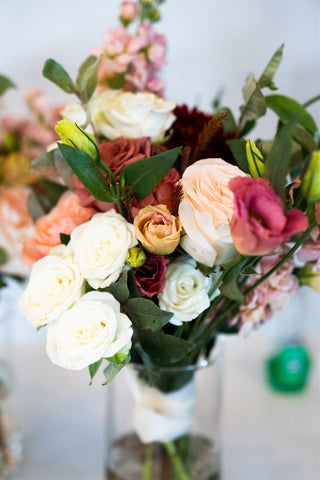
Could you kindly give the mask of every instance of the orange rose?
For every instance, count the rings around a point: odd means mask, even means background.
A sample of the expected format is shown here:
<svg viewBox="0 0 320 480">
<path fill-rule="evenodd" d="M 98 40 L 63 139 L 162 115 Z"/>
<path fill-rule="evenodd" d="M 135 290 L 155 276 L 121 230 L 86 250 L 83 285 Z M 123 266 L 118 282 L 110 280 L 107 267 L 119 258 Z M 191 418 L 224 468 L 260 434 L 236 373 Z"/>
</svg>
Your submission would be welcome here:
<svg viewBox="0 0 320 480">
<path fill-rule="evenodd" d="M 153 206 L 149 205 L 140 210 L 134 222 L 136 236 L 146 250 L 151 253 L 157 255 L 167 255 L 173 252 L 178 245 L 180 240 L 181 226 L 179 218 L 172 215 L 165 205 L 161 205 Z"/>
<path fill-rule="evenodd" d="M 61 197 L 57 205 L 46 215 L 36 220 L 35 235 L 24 243 L 22 255 L 25 262 L 30 266 L 36 261 L 49 254 L 50 250 L 54 247 L 60 244 L 60 233 L 70 234 L 75 227 L 89 220 L 97 210 L 81 206 L 79 197 L 71 191 L 66 191 Z"/>
</svg>

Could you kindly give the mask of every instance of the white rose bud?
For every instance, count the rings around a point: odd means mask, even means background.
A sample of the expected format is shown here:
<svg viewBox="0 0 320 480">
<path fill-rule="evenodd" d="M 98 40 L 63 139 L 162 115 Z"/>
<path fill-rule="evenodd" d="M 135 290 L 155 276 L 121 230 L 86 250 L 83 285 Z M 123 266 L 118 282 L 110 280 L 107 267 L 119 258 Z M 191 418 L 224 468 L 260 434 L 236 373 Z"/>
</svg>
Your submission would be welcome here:
<svg viewBox="0 0 320 480">
<path fill-rule="evenodd" d="M 51 254 L 37 261 L 32 267 L 29 282 L 26 289 L 20 298 L 19 302 L 19 306 L 22 313 L 31 324 L 37 327 L 44 325 L 56 319 L 66 310 L 71 307 L 76 300 L 81 296 L 83 288 L 83 279 L 78 268 L 73 262 L 71 257 L 63 258 L 59 256 Z"/>
<path fill-rule="evenodd" d="M 165 277 L 166 279 L 165 286 L 162 292 L 158 294 L 159 305 L 161 309 L 174 313 L 174 316 L 171 318 L 170 323 L 178 326 L 185 322 L 191 321 L 195 318 L 210 305 L 209 292 L 211 285 L 211 278 L 203 275 L 201 271 L 196 268 L 196 261 L 189 257 L 182 256 L 168 265 L 166 271 Z"/>
<path fill-rule="evenodd" d="M 86 367 L 102 358 L 111 358 L 118 354 L 122 357 L 126 357 L 131 347 L 132 328 L 129 318 L 120 312 L 120 304 L 110 293 L 92 291 L 82 296 L 73 307 L 66 311 L 55 321 L 48 325 L 46 351 L 52 362 L 59 366 L 69 369 L 78 370 Z"/>
<path fill-rule="evenodd" d="M 74 260 L 77 264 L 83 276 L 94 289 L 104 288 L 117 280 L 124 267 L 128 250 L 138 244 L 134 232 L 134 226 L 130 224 L 119 214 L 112 210 L 105 213 L 99 213 L 94 215 L 91 220 L 80 225 L 72 231 L 70 240 L 68 247 L 74 256 Z"/>
<path fill-rule="evenodd" d="M 135 93 L 110 90 L 95 98 L 90 102 L 89 107 L 92 122 L 97 132 L 110 140 L 114 140 L 120 137 L 131 138 L 150 137 L 153 142 L 164 140 L 165 133 L 171 126 L 176 118 L 172 112 L 175 107 L 175 102 L 171 101 L 166 101 L 152 93 Z"/>
</svg>

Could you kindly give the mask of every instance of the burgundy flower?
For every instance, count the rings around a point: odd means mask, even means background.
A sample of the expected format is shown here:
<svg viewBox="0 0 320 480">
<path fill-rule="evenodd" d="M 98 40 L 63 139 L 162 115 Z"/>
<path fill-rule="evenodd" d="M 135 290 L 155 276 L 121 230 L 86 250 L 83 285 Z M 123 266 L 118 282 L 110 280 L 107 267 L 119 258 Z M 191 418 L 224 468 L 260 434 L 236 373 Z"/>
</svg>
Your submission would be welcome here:
<svg viewBox="0 0 320 480">
<path fill-rule="evenodd" d="M 138 289 L 141 294 L 146 296 L 151 297 L 163 290 L 165 282 L 165 277 L 166 267 L 168 260 L 163 256 L 147 254 L 147 259 L 143 266 L 135 269 L 133 269 Z"/>
<path fill-rule="evenodd" d="M 303 231 L 308 227 L 308 220 L 304 213 L 299 210 L 293 209 L 287 212 L 284 211 L 282 200 L 276 194 L 267 180 L 261 178 L 241 177 L 235 177 L 229 183 L 229 188 L 234 194 L 234 212 L 231 223 L 231 233 L 234 245 L 241 254 L 248 255 L 265 255 L 271 253 L 284 241 L 289 241 L 291 236 L 296 233 Z"/>
</svg>

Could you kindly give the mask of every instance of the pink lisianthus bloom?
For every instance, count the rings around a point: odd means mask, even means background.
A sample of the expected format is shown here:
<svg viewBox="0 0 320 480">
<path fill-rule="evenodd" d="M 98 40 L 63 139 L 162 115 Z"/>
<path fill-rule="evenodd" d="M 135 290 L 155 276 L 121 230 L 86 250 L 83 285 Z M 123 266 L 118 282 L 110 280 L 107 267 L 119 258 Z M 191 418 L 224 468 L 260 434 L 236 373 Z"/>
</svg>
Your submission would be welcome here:
<svg viewBox="0 0 320 480">
<path fill-rule="evenodd" d="M 305 214 L 299 210 L 293 209 L 287 212 L 284 211 L 282 200 L 276 194 L 270 185 L 268 181 L 262 178 L 240 177 L 235 177 L 229 183 L 229 188 L 234 194 L 234 211 L 231 223 L 231 235 L 236 248 L 242 255 L 266 255 L 273 252 L 282 242 L 288 241 L 293 234 L 303 231 L 308 227 L 308 220 Z"/>
<path fill-rule="evenodd" d="M 27 265 L 31 266 L 39 259 L 49 254 L 50 250 L 61 243 L 60 238 L 60 233 L 70 234 L 75 227 L 91 219 L 96 210 L 92 208 L 86 208 L 81 205 L 79 197 L 70 191 L 63 193 L 55 207 L 46 215 L 36 220 L 34 236 L 26 241 L 23 246 L 22 256 Z"/>
<path fill-rule="evenodd" d="M 295 267 L 292 259 L 289 259 L 268 278 L 251 292 L 246 295 L 245 301 L 240 304 L 239 313 L 236 318 L 240 321 L 240 328 L 243 333 L 248 332 L 253 328 L 257 327 L 261 323 L 267 321 L 272 315 L 276 311 L 283 309 L 288 303 L 292 294 L 297 292 L 299 288 L 299 283 L 297 277 L 292 273 Z M 260 277 L 268 272 L 283 258 L 280 254 L 263 257 L 255 269 L 259 275 L 251 275 L 245 285 L 245 289 L 251 287 Z"/>
<path fill-rule="evenodd" d="M 143 266 L 138 268 L 134 268 L 133 271 L 135 276 L 137 287 L 140 293 L 141 294 L 146 296 L 151 297 L 163 290 L 165 283 L 165 277 L 166 267 L 168 260 L 163 256 L 147 254 L 147 259 Z"/>
<path fill-rule="evenodd" d="M 174 168 L 169 171 L 169 172 L 164 178 L 157 186 L 153 192 L 143 199 L 139 201 L 133 198 L 131 204 L 130 212 L 133 219 L 136 217 L 141 209 L 149 205 L 156 206 L 154 205 L 164 204 L 168 209 L 171 213 L 175 213 L 177 204 L 177 184 L 180 180 L 180 176 L 176 169 Z"/>
</svg>

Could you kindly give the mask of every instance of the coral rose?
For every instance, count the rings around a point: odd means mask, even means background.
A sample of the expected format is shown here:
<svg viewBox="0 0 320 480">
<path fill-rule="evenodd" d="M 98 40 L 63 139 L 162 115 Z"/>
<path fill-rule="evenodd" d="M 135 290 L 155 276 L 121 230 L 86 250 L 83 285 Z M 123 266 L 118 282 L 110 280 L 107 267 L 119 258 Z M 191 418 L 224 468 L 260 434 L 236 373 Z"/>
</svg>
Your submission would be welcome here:
<svg viewBox="0 0 320 480">
<path fill-rule="evenodd" d="M 237 176 L 247 176 L 239 168 L 229 164 L 221 159 L 205 159 L 196 162 L 185 170 L 182 178 L 183 198 L 179 207 L 179 214 L 181 222 L 186 234 L 181 240 L 181 246 L 187 253 L 197 261 L 210 267 L 215 264 L 230 261 L 236 254 L 231 238 L 229 225 L 233 214 L 233 194 L 228 186 L 229 180 Z"/>
<path fill-rule="evenodd" d="M 46 215 L 40 218 L 36 221 L 35 232 L 34 236 L 24 243 L 22 254 L 24 261 L 31 266 L 34 262 L 47 255 L 53 247 L 60 244 L 60 233 L 70 234 L 75 227 L 89 220 L 97 210 L 81 206 L 79 197 L 69 190 L 61 196 L 56 206 Z"/>
<path fill-rule="evenodd" d="M 165 205 L 149 206 L 141 209 L 134 222 L 136 237 L 147 251 L 156 255 L 167 255 L 173 252 L 179 243 L 180 239 L 181 227 L 179 219 L 171 214 Z"/>
<path fill-rule="evenodd" d="M 267 180 L 260 178 L 248 178 L 235 178 L 230 181 L 229 186 L 234 194 L 235 209 L 231 224 L 231 233 L 234 244 L 237 250 L 244 255 L 265 255 L 271 253 L 284 241 L 288 241 L 293 234 L 303 231 L 308 227 L 308 220 L 304 213 L 299 210 L 293 209 L 287 212 L 284 211 L 282 200 L 276 194 Z"/>
</svg>

